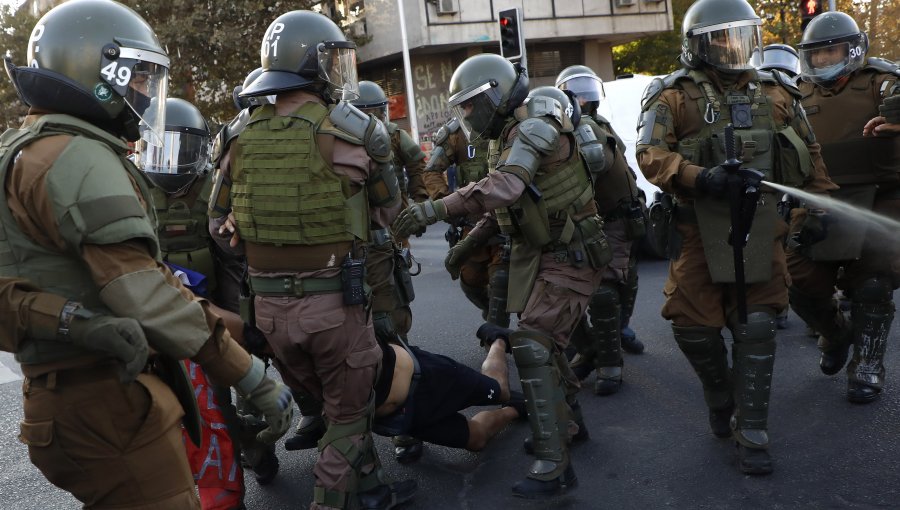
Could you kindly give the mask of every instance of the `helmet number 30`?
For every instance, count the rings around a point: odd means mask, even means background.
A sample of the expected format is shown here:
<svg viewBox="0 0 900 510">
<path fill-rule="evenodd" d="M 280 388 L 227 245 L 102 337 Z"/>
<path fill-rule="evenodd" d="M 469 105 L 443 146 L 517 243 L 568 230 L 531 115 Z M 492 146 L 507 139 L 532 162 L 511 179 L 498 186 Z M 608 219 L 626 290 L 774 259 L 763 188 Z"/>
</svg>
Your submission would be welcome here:
<svg viewBox="0 0 900 510">
<path fill-rule="evenodd" d="M 860 57 L 864 54 L 863 53 L 862 49 L 858 46 L 850 49 L 849 54 L 850 58 L 856 58 Z"/>
<path fill-rule="evenodd" d="M 118 66 L 117 62 L 112 62 L 101 69 L 101 73 L 108 83 L 114 83 L 119 86 L 125 86 L 130 82 L 131 74 L 131 68 L 124 66 Z"/>
</svg>

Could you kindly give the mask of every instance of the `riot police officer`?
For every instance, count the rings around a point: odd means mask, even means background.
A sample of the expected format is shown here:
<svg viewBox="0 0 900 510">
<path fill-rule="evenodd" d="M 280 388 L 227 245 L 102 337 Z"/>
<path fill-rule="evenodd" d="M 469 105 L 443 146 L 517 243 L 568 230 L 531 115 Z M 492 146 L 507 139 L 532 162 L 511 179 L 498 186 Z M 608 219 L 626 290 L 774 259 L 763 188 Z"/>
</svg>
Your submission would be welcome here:
<svg viewBox="0 0 900 510">
<path fill-rule="evenodd" d="M 526 72 L 498 55 L 482 54 L 467 59 L 454 71 L 449 88 L 451 109 L 470 142 L 485 136 L 502 144 L 501 163 L 482 180 L 470 184 L 444 198 L 409 206 L 393 224 L 398 233 L 414 233 L 442 219 L 496 210 L 496 221 L 487 216 L 469 235 L 477 244 L 486 242 L 499 229 L 510 235 L 512 246 L 510 268 L 508 311 L 520 313 L 517 332 L 494 326 L 510 342 L 527 401 L 527 410 L 533 433 L 532 445 L 536 458 L 526 478 L 513 486 L 513 495 L 530 498 L 547 497 L 569 490 L 577 482 L 568 451 L 568 423 L 584 438 L 587 433 L 573 392 L 566 389 L 579 387 L 563 353 L 571 333 L 585 312 L 589 296 L 600 280 L 600 271 L 611 257 L 593 197 L 589 175 L 574 145 L 573 125 L 564 105 L 549 97 L 537 96 L 523 106 L 528 84 Z"/>
<path fill-rule="evenodd" d="M 702 382 L 712 432 L 719 438 L 733 436 L 737 443 L 740 471 L 749 474 L 767 474 L 772 471 L 767 424 L 770 389 L 775 350 L 775 314 L 787 305 L 786 270 L 783 242 L 788 227 L 777 215 L 771 193 L 762 189 L 762 199 L 756 202 L 761 178 L 822 193 L 835 187 L 828 179 L 814 136 L 799 104 L 800 93 L 783 72 L 757 72 L 750 61 L 754 50 L 759 51 L 759 18 L 746 0 L 700 0 L 691 5 L 684 18 L 681 61 L 684 67 L 663 79 L 653 80 L 645 92 L 636 151 L 641 170 L 650 182 L 676 197 L 675 219 L 677 236 L 669 242 L 674 258 L 670 264 L 662 316 L 671 321 L 675 340 Z M 749 232 L 749 242 L 738 259 L 728 240 L 730 230 Z M 733 368 L 729 368 L 721 327 L 726 326 L 733 332 Z M 740 207 L 737 221 L 732 225 L 731 203 Z M 746 261 L 740 275 L 735 270 L 734 259 Z M 734 138 L 726 141 L 729 124 L 734 128 Z M 730 146 L 729 167 L 722 166 Z M 742 316 L 741 303 L 746 305 L 746 319 Z M 743 168 L 735 170 L 734 160 Z"/>
<path fill-rule="evenodd" d="M 854 354 L 847 368 L 847 397 L 851 402 L 864 403 L 874 401 L 883 389 L 885 373 L 883 359 L 894 314 L 893 292 L 900 284 L 900 255 L 896 243 L 884 243 L 882 238 L 849 218 L 837 218 L 830 225 L 823 241 L 813 245 L 807 242 L 810 223 L 820 222 L 819 217 L 799 208 L 794 217 L 800 243 L 789 252 L 788 259 L 793 284 L 790 293 L 792 309 L 820 334 L 820 369 L 829 376 L 838 372 L 846 365 L 850 345 Z M 900 136 L 884 133 L 877 136 L 863 136 L 863 129 L 871 119 L 879 117 L 879 105 L 887 98 L 900 95 L 900 70 L 896 64 L 877 58 L 866 58 L 867 38 L 850 15 L 839 12 L 827 12 L 810 21 L 799 45 L 800 56 L 802 104 L 814 129 L 832 180 L 841 187 L 832 196 L 895 219 L 900 218 Z M 835 284 L 850 300 L 849 322 L 832 299 Z"/>
<path fill-rule="evenodd" d="M 21 99 L 32 108 L 22 127 L 3 134 L 0 164 L 5 189 L 0 202 L 2 276 L 24 278 L 67 301 L 60 314 L 57 339 L 27 332 L 15 352 L 25 374 L 22 437 L 32 461 L 52 483 L 69 492 L 89 507 L 144 508 L 197 508 L 199 504 L 184 452 L 179 419 L 188 411 L 185 424 L 197 441 L 196 405 L 180 359 L 191 358 L 220 383 L 232 385 L 265 414 L 270 426 L 259 437 L 273 443 L 290 425 L 292 404 L 286 387 L 267 378 L 261 364 L 236 344 L 205 300 L 196 298 L 161 264 L 149 183 L 128 157 L 127 143 L 140 138 L 139 122 L 147 128 L 138 161 L 160 160 L 169 59 L 150 26 L 131 9 L 111 1 L 77 0 L 53 8 L 39 20 L 28 42 L 28 67 L 6 66 Z M 86 336 L 71 333 L 93 315 L 91 311 L 135 319 L 155 352 L 147 365 L 127 362 L 128 376 L 120 379 L 120 366 L 140 342 L 136 336 L 113 324 L 118 331 L 95 329 Z"/>
<path fill-rule="evenodd" d="M 399 207 L 399 187 L 391 161 L 390 139 L 384 124 L 345 102 L 358 96 L 355 61 L 355 46 L 329 18 L 310 11 L 290 11 L 273 20 L 262 39 L 261 62 L 264 71 L 240 93 L 248 98 L 275 94 L 275 102 L 254 109 L 244 129 L 233 142 L 213 189 L 213 215 L 232 209 L 225 227 L 234 230 L 246 253 L 251 291 L 255 294 L 255 324 L 265 335 L 286 381 L 323 402 L 329 428 L 319 443 L 320 456 L 313 470 L 316 480 L 312 508 L 389 508 L 412 497 L 416 482 L 385 483 L 372 441 L 371 427 L 373 385 L 381 356 L 366 307 L 365 250 L 372 222 L 383 227 Z"/>
<path fill-rule="evenodd" d="M 507 240 L 502 236 L 496 236 L 479 249 L 471 248 L 465 238 L 482 216 L 476 214 L 453 220 L 445 236 L 456 257 L 448 259 L 451 278 L 459 280 L 460 286 L 466 298 L 480 310 L 485 320 L 503 327 L 509 327 L 509 315 L 506 310 L 506 290 L 508 286 L 508 251 Z M 426 188 L 431 199 L 437 200 L 470 183 L 480 181 L 488 174 L 487 158 L 490 139 L 482 138 L 469 142 L 462 131 L 458 119 L 452 118 L 438 130 L 433 139 L 434 146 L 423 174 Z"/>
<path fill-rule="evenodd" d="M 609 122 L 598 113 L 598 108 L 605 95 L 600 78 L 588 66 L 576 65 L 565 68 L 556 79 L 556 87 L 574 94 L 581 109 L 581 122 L 575 133 L 580 149 L 591 172 L 598 209 L 604 220 L 604 231 L 613 252 L 613 259 L 604 270 L 603 281 L 591 296 L 588 312 L 589 322 L 585 320 L 579 326 L 572 340 L 579 349 L 580 361 L 572 364 L 577 375 L 585 377 L 595 367 L 598 375 L 593 389 L 597 395 L 609 395 L 617 392 L 622 384 L 623 349 L 634 354 L 643 352 L 644 346 L 631 331 L 625 331 L 633 310 L 638 288 L 636 252 L 633 248 L 633 242 L 645 234 L 644 218 L 635 177 L 624 158 L 624 144 L 612 128 Z"/>
<path fill-rule="evenodd" d="M 792 78 L 796 78 L 800 72 L 800 65 L 799 56 L 797 50 L 790 46 L 785 44 L 769 44 L 763 48 L 763 58 L 762 62 L 756 62 L 756 67 L 761 70 L 767 71 L 780 70 Z"/>
</svg>

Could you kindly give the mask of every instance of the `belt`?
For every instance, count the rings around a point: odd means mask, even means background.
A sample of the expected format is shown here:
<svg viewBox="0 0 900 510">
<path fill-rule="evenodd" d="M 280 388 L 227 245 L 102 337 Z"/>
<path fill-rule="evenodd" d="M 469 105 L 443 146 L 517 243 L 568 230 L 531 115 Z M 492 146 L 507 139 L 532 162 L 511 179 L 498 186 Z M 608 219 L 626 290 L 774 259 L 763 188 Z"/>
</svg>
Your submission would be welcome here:
<svg viewBox="0 0 900 510">
<path fill-rule="evenodd" d="M 291 276 L 283 277 L 266 277 L 250 276 L 250 285 L 254 294 L 261 296 L 280 296 L 301 297 L 311 295 L 341 292 L 343 287 L 340 275 L 328 278 L 299 278 Z"/>
<path fill-rule="evenodd" d="M 106 379 L 114 379 L 118 382 L 118 371 L 116 365 L 107 364 L 103 365 L 52 371 L 36 377 L 26 377 L 26 384 L 32 387 L 45 388 L 51 390 L 60 386 L 68 386 L 87 383 L 94 382 Z"/>
</svg>

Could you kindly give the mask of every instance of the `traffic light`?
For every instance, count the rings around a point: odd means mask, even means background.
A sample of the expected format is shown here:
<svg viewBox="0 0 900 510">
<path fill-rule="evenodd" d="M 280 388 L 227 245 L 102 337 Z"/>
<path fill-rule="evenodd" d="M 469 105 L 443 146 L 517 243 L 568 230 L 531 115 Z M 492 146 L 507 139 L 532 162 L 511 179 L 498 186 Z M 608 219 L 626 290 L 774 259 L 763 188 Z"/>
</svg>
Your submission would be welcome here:
<svg viewBox="0 0 900 510">
<path fill-rule="evenodd" d="M 500 44 L 501 56 L 511 61 L 521 60 L 524 55 L 524 37 L 522 29 L 522 17 L 520 8 L 514 8 L 501 11 L 498 13 L 500 29 Z"/>
<path fill-rule="evenodd" d="M 818 15 L 824 12 L 823 0 L 799 0 L 800 5 L 801 25 L 801 30 L 805 30 L 806 27 L 811 20 Z"/>
</svg>

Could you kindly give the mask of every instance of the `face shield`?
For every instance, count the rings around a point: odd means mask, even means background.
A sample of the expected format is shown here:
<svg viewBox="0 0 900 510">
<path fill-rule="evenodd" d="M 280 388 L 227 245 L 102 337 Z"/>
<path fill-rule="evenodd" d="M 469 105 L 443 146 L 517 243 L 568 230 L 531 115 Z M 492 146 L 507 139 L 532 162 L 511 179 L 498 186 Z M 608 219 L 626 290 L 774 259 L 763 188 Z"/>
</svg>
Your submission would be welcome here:
<svg viewBox="0 0 900 510">
<path fill-rule="evenodd" d="M 361 108 L 362 112 L 373 115 L 383 123 L 387 124 L 389 121 L 388 105 L 386 103 L 385 105 L 376 107 L 365 108 Z"/>
<path fill-rule="evenodd" d="M 458 121 L 470 143 L 480 138 L 491 126 L 497 114 L 497 109 L 501 101 L 501 95 L 496 83 L 493 81 L 462 91 L 450 97 L 449 102 L 451 113 Z"/>
<path fill-rule="evenodd" d="M 572 92 L 580 101 L 589 102 L 601 102 L 605 97 L 605 91 L 602 82 L 599 77 L 589 74 L 578 74 L 567 78 L 566 80 L 557 85 L 560 90 Z"/>
<path fill-rule="evenodd" d="M 706 63 L 720 70 L 731 71 L 742 71 L 752 69 L 754 65 L 754 51 L 758 52 L 761 47 L 761 37 L 757 20 L 730 23 L 724 23 L 691 30 L 689 42 L 690 52 Z"/>
<path fill-rule="evenodd" d="M 356 62 L 356 47 L 354 43 L 343 41 L 330 41 L 319 44 L 317 49 L 319 78 L 328 84 L 327 93 L 333 101 L 353 101 L 359 97 L 359 92 Z"/>
<path fill-rule="evenodd" d="M 147 50 L 109 45 L 103 52 L 100 74 L 104 81 L 117 93 L 121 96 L 139 124 L 142 133 L 147 130 L 161 138 L 165 124 L 165 105 L 167 93 L 169 58 L 164 55 Z M 160 139 L 156 145 L 161 145 Z"/>
<path fill-rule="evenodd" d="M 200 129 L 178 126 L 167 126 L 161 137 L 157 137 L 150 129 L 141 129 L 141 138 L 135 145 L 135 163 L 158 185 L 169 192 L 174 192 L 193 181 L 193 177 L 207 168 L 210 154 L 210 134 Z"/>
<path fill-rule="evenodd" d="M 829 84 L 859 68 L 864 64 L 866 48 L 860 41 L 862 34 L 854 35 L 854 40 L 837 42 L 799 50 L 800 60 L 800 72 L 804 79 L 819 84 Z"/>
</svg>

